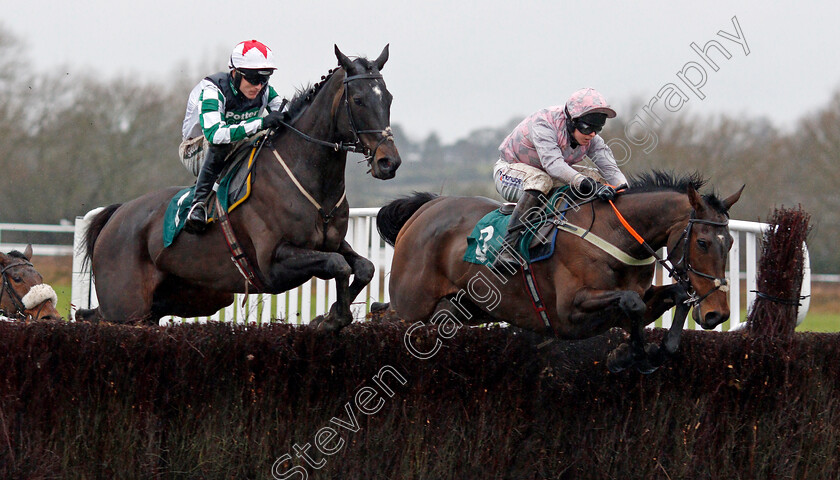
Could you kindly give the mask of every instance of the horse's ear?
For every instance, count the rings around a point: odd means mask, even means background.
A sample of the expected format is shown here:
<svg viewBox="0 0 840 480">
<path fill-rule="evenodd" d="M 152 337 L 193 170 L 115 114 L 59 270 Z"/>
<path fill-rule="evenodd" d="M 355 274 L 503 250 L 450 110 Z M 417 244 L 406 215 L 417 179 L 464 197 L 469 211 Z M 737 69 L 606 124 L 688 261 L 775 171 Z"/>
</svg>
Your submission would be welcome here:
<svg viewBox="0 0 840 480">
<path fill-rule="evenodd" d="M 693 185 L 689 184 L 687 188 L 687 193 L 692 208 L 697 212 L 698 216 L 702 216 L 706 207 L 700 195 L 696 190 Z"/>
<path fill-rule="evenodd" d="M 725 207 L 728 211 L 731 207 L 733 205 L 738 201 L 746 185 L 744 184 L 738 191 L 725 199 L 722 202 Z"/>
<path fill-rule="evenodd" d="M 377 69 L 381 71 L 388 59 L 389 55 L 389 44 L 386 44 L 383 50 L 379 56 L 374 62 Z"/>
<path fill-rule="evenodd" d="M 32 255 L 33 257 L 33 252 L 32 245 L 28 244 L 25 249 L 23 253 L 27 260 L 31 260 Z"/>
<path fill-rule="evenodd" d="M 346 70 L 344 71 L 349 71 L 351 64 L 351 60 L 340 51 L 336 44 L 334 44 L 335 54 L 338 60 L 340 65 Z"/>
</svg>

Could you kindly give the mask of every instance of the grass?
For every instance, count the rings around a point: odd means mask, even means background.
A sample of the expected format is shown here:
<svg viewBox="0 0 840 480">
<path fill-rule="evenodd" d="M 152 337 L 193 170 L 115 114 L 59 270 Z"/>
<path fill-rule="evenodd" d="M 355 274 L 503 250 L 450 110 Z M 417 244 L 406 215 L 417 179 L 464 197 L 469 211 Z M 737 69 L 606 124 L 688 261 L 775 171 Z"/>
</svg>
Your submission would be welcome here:
<svg viewBox="0 0 840 480">
<path fill-rule="evenodd" d="M 809 312 L 801 325 L 797 327 L 797 331 L 831 332 L 835 332 L 840 331 L 840 313 L 818 312 Z"/>
</svg>

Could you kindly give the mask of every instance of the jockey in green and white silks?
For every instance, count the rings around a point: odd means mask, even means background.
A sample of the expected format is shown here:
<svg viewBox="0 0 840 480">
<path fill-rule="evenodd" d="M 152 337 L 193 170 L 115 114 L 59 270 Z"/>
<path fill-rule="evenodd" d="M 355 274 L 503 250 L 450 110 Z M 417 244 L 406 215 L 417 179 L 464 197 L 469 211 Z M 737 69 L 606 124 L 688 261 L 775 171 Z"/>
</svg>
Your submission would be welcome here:
<svg viewBox="0 0 840 480">
<path fill-rule="evenodd" d="M 508 227 L 504 242 L 515 250 L 525 228 L 528 217 L 542 210 L 540 197 L 547 195 L 552 188 L 569 184 L 577 195 L 584 198 L 594 196 L 603 199 L 612 199 L 616 192 L 611 185 L 620 186 L 626 185 L 627 180 L 618 167 L 609 146 L 598 134 L 606 123 L 606 119 L 615 117 L 616 113 L 607 103 L 603 96 L 593 88 L 585 88 L 574 92 L 565 105 L 552 106 L 541 110 L 524 119 L 499 146 L 500 156 L 494 167 L 494 181 L 497 191 L 505 200 L 517 202 Z M 588 156 L 593 162 L 608 185 L 603 185 L 574 169 L 572 165 L 581 161 Z M 511 249 L 505 248 L 497 257 L 495 266 L 505 264 L 512 268 L 518 268 L 519 264 Z"/>
<path fill-rule="evenodd" d="M 192 204 L 185 226 L 187 233 L 201 233 L 206 227 L 206 209 L 205 202 L 233 144 L 245 139 L 263 129 L 278 127 L 282 119 L 282 100 L 273 88 L 268 85 L 268 80 L 275 69 L 272 50 L 260 42 L 251 40 L 237 44 L 230 58 L 228 72 L 220 72 L 205 78 L 194 87 L 189 96 L 182 128 L 183 140 L 180 150 L 182 162 L 197 178 Z M 268 115 L 262 117 L 263 111 L 269 111 Z"/>
</svg>

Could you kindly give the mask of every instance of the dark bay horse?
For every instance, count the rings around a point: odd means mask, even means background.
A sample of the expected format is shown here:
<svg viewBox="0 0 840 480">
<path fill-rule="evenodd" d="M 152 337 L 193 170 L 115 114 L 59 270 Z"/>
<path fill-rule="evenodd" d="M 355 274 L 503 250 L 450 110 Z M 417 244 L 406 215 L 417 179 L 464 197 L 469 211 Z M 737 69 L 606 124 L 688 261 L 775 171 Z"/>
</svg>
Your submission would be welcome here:
<svg viewBox="0 0 840 480">
<path fill-rule="evenodd" d="M 290 124 L 271 135 L 255 161 L 250 199 L 230 213 L 230 223 L 248 260 L 262 280 L 265 293 L 280 293 L 300 285 L 314 277 L 336 280 L 337 298 L 321 325 L 327 329 L 338 329 L 352 322 L 350 303 L 373 277 L 374 265 L 356 253 L 344 239 L 348 228 L 349 206 L 345 196 L 345 167 L 348 150 L 364 152 L 373 178 L 392 179 L 401 162 L 390 128 L 391 97 L 380 72 L 388 58 L 388 45 L 376 60 L 347 58 L 336 46 L 334 51 L 340 66 L 310 90 L 299 92 L 289 103 Z M 215 221 L 202 236 L 181 233 L 167 249 L 163 245 L 163 218 L 168 203 L 181 187 L 174 187 L 151 193 L 121 205 L 109 206 L 93 218 L 86 236 L 86 249 L 91 260 L 99 306 L 97 310 L 81 311 L 80 319 L 102 319 L 112 322 L 140 322 L 156 324 L 164 314 L 186 317 L 210 315 L 233 302 L 234 294 L 246 292 L 246 281 L 234 265 L 220 226 Z"/>
<path fill-rule="evenodd" d="M 727 320 L 730 315 L 725 274 L 727 255 L 733 241 L 728 229 L 728 209 L 738 200 L 743 189 L 723 200 L 712 194 L 702 196 L 697 192 L 706 182 L 697 175 L 679 178 L 663 172 L 655 172 L 632 179 L 630 188 L 617 196 L 613 205 L 639 237 L 639 241 L 624 227 L 609 202 L 595 201 L 581 204 L 566 213 L 566 221 L 603 239 L 635 259 L 650 259 L 642 266 L 631 260 L 625 263 L 577 235 L 558 230 L 554 256 L 530 266 L 547 315 L 543 318 L 535 308 L 522 274 L 515 272 L 500 272 L 463 260 L 468 236 L 480 218 L 500 206 L 498 202 L 478 197 L 440 197 L 430 194 L 419 194 L 392 202 L 380 210 L 376 224 L 383 238 L 395 247 L 389 283 L 390 306 L 401 319 L 411 322 L 449 323 L 448 327 L 487 322 L 487 315 L 513 325 L 565 339 L 579 339 L 597 335 L 617 326 L 630 333 L 630 340 L 611 353 L 607 366 L 615 372 L 634 365 L 642 372 L 651 372 L 677 349 L 685 318 L 693 305 L 693 319 L 707 330 Z M 645 343 L 644 327 L 676 305 L 673 326 L 659 346 Z M 665 263 L 675 271 L 676 284 L 652 287 L 655 265 L 651 253 L 667 246 L 669 253 Z"/>
<path fill-rule="evenodd" d="M 22 253 L 15 249 L 7 254 L 0 253 L 0 300 L 0 317 L 24 320 L 30 319 L 37 320 L 58 320 L 62 318 L 56 309 L 57 303 L 57 297 L 52 287 L 44 283 L 41 274 L 36 270 L 31 262 L 33 251 L 31 245 L 27 245 Z"/>
</svg>

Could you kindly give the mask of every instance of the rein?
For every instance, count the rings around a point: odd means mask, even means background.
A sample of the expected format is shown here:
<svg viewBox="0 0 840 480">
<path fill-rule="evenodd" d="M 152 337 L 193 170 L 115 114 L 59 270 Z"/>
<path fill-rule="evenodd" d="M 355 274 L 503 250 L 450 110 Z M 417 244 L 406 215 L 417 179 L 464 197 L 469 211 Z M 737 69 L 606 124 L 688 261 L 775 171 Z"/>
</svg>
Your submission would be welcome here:
<svg viewBox="0 0 840 480">
<path fill-rule="evenodd" d="M 690 306 L 695 307 L 717 290 L 728 291 L 728 282 L 725 277 L 721 278 L 701 272 L 691 266 L 688 256 L 690 235 L 694 223 L 710 225 L 717 227 L 728 227 L 728 221 L 720 222 L 695 218 L 696 212 L 692 210 L 690 218 L 680 238 L 683 239 L 683 248 L 682 257 L 676 264 L 672 264 L 669 258 L 663 259 L 656 252 L 626 220 L 611 200 L 608 202 L 622 225 L 647 252 L 665 269 L 669 272 L 669 276 L 675 279 L 679 285 L 683 287 L 689 296 L 685 303 Z M 699 297 L 688 277 L 689 273 L 714 281 L 714 287 Z"/>
</svg>

